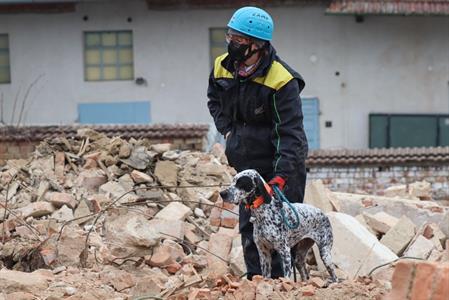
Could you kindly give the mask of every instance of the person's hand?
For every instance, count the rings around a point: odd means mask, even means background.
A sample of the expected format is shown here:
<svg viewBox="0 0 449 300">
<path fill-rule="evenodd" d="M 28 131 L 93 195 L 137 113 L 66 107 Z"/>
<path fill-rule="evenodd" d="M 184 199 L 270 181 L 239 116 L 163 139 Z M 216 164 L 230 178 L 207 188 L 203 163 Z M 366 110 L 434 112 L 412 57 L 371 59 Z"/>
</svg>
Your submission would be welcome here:
<svg viewBox="0 0 449 300">
<path fill-rule="evenodd" d="M 225 135 L 225 139 L 226 141 L 229 135 L 230 135 L 231 131 L 228 131 Z"/>
<path fill-rule="evenodd" d="M 268 183 L 270 186 L 274 186 L 275 185 L 282 191 L 284 188 L 286 182 L 285 179 L 279 176 L 275 176 L 275 177 L 271 179 Z"/>
</svg>

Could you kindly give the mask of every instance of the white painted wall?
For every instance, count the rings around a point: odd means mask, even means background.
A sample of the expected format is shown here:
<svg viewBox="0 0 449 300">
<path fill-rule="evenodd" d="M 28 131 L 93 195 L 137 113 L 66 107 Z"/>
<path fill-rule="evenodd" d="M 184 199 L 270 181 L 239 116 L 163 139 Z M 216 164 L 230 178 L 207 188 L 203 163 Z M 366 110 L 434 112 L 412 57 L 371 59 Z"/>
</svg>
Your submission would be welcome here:
<svg viewBox="0 0 449 300">
<path fill-rule="evenodd" d="M 233 11 L 228 9 L 149 11 L 143 0 L 126 3 L 80 3 L 76 13 L 39 15 L 35 14 L 0 15 L 0 33 L 9 33 L 12 84 L 0 84 L 5 101 L 4 115 L 7 122 L 11 114 L 13 101 L 19 90 L 21 100 L 28 85 L 41 74 L 45 75 L 32 90 L 26 107 L 25 124 L 71 124 L 77 121 L 77 103 L 151 100 L 151 118 L 153 122 L 212 122 L 206 107 L 206 93 L 209 70 L 209 41 L 208 28 L 225 26 Z M 317 96 L 320 100 L 320 142 L 322 148 L 366 148 L 368 144 L 368 114 L 373 112 L 408 113 L 449 113 L 449 17 L 412 17 L 368 16 L 363 23 L 356 23 L 352 16 L 324 16 L 325 6 L 268 7 L 276 23 L 274 45 L 282 58 L 305 78 L 307 84 L 302 96 Z M 83 64 L 83 30 L 122 30 L 133 29 L 134 47 L 135 77 L 144 77 L 148 82 L 148 86 L 138 86 L 132 81 L 85 82 Z M 328 120 L 333 122 L 333 127 L 325 128 L 323 123 Z M 89 15 L 89 21 L 83 21 L 83 15 Z M 134 20 L 130 23 L 126 21 L 128 17 Z M 312 63 L 311 56 L 318 58 Z M 337 70 L 341 76 L 334 76 Z"/>
</svg>

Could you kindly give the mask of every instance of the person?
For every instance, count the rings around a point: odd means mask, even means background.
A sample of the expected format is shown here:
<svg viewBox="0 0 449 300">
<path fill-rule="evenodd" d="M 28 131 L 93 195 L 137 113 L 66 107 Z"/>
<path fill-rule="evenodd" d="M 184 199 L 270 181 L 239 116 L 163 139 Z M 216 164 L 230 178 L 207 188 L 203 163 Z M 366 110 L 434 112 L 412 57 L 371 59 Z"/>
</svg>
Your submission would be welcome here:
<svg viewBox="0 0 449 300">
<path fill-rule="evenodd" d="M 226 36 L 228 52 L 216 58 L 209 80 L 207 95 L 209 100 L 207 104 L 217 129 L 226 139 L 225 153 L 230 165 L 239 172 L 246 169 L 256 169 L 270 185 L 277 185 L 291 202 L 303 202 L 306 177 L 305 159 L 308 151 L 307 141 L 303 126 L 303 118 L 300 95 L 305 83 L 301 76 L 280 59 L 271 43 L 274 26 L 272 18 L 264 9 L 248 6 L 237 10 L 230 19 Z M 250 220 L 250 211 L 242 205 L 239 209 L 239 225 L 248 279 L 261 272 L 258 252 L 253 239 L 253 226 Z M 279 255 L 274 253 L 272 268 L 272 278 L 283 276 Z"/>
</svg>

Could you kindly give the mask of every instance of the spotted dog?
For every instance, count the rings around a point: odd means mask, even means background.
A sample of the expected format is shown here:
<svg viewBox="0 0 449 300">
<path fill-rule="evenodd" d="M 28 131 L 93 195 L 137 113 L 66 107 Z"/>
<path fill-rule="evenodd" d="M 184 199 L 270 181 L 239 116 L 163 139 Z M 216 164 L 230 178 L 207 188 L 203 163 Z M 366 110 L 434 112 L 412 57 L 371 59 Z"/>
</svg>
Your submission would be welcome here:
<svg viewBox="0 0 449 300">
<path fill-rule="evenodd" d="M 337 278 L 334 269 L 331 256 L 331 250 L 333 242 L 333 236 L 330 222 L 326 215 L 319 209 L 307 204 L 291 203 L 299 216 L 299 227 L 290 230 L 282 218 L 281 209 L 284 209 L 286 218 L 292 225 L 297 221 L 293 211 L 288 205 L 275 197 L 271 196 L 269 192 L 270 188 L 256 170 L 249 169 L 239 173 L 234 177 L 230 186 L 219 193 L 225 202 L 246 205 L 251 211 L 252 220 L 254 227 L 254 240 L 259 253 L 262 273 L 263 277 L 271 277 L 271 262 L 273 249 L 280 254 L 284 276 L 290 278 L 292 267 L 291 248 L 295 254 L 294 262 L 301 275 L 302 280 L 308 280 L 309 276 L 305 261 L 308 250 L 316 243 L 318 247 L 322 260 L 330 275 L 330 282 L 335 282 Z"/>
</svg>

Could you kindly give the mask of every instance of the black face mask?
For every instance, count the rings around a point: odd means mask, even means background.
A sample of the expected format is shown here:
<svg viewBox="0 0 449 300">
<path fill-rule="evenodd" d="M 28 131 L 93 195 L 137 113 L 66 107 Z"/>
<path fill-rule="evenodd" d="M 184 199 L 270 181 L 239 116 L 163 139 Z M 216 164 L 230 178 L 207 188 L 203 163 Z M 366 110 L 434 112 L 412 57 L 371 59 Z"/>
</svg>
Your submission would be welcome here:
<svg viewBox="0 0 449 300">
<path fill-rule="evenodd" d="M 255 52 L 256 51 L 251 51 L 246 55 L 245 56 L 245 52 L 250 48 L 251 44 L 240 44 L 233 41 L 230 41 L 228 45 L 228 51 L 230 58 L 232 61 L 241 62 L 245 61 L 247 59 L 252 56 Z"/>
</svg>

